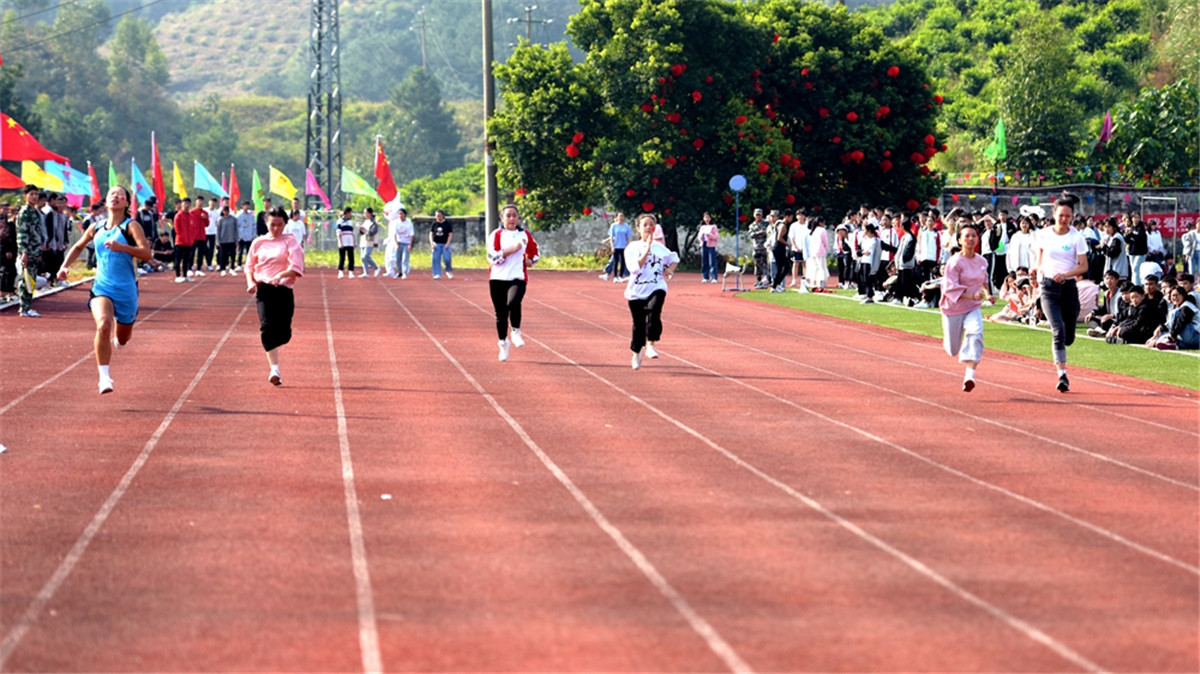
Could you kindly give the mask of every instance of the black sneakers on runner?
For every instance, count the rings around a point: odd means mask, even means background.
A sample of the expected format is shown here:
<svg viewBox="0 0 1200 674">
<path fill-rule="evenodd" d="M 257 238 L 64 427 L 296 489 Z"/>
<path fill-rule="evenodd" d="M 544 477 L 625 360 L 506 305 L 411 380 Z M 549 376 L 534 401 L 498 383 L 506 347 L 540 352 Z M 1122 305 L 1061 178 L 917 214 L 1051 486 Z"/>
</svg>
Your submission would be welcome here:
<svg viewBox="0 0 1200 674">
<path fill-rule="evenodd" d="M 1059 392 L 1065 393 L 1070 390 L 1069 381 L 1065 373 L 1059 376 L 1057 385 L 1056 387 Z"/>
</svg>

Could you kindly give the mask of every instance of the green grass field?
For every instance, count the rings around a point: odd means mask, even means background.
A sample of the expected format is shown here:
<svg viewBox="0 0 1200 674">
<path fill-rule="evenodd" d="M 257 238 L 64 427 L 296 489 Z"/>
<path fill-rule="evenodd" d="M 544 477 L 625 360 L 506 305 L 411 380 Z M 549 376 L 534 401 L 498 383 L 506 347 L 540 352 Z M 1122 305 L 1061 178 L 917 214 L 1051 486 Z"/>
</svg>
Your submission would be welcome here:
<svg viewBox="0 0 1200 674">
<path fill-rule="evenodd" d="M 1132 345 L 1111 345 L 1101 340 L 1088 337 L 1080 327 L 1075 344 L 1068 348 L 1069 365 L 1078 366 L 1131 376 L 1194 390 L 1200 390 L 1200 358 L 1196 352 L 1165 352 Z M 774 294 L 767 291 L 754 291 L 739 295 L 747 300 L 763 302 L 942 339 L 941 314 L 935 309 L 919 310 L 885 304 L 862 305 L 850 299 L 851 291 L 841 291 L 837 293 L 801 294 L 793 292 Z M 987 351 L 1009 353 L 1052 362 L 1050 330 L 1019 325 L 988 322 L 985 326 L 985 368 Z M 1000 306 L 984 308 L 986 317 L 1000 310 Z M 1053 373 L 1047 364 L 1048 377 Z"/>
</svg>

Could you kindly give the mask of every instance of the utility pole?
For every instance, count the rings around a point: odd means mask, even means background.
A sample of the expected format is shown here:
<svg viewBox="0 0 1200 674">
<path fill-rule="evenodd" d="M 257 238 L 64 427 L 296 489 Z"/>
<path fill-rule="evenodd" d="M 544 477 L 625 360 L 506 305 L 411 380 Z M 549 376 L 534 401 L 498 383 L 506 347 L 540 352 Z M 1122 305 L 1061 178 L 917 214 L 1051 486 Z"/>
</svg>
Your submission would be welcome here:
<svg viewBox="0 0 1200 674">
<path fill-rule="evenodd" d="M 426 24 L 425 7 L 423 4 L 417 13 L 420 23 L 421 50 L 422 58 L 422 69 L 428 72 L 427 54 L 426 47 Z"/>
<path fill-rule="evenodd" d="M 493 53 L 493 37 L 491 0 L 482 0 L 483 46 L 483 83 L 485 114 L 485 128 L 495 111 L 495 95 L 492 71 Z M 485 131 L 485 146 L 484 150 L 486 207 L 485 222 L 485 234 L 489 236 L 498 224 L 498 204 L 496 170 L 493 156 L 494 144 Z"/>
<path fill-rule="evenodd" d="M 532 43 L 532 26 L 536 24 L 545 26 L 553 22 L 553 19 L 535 20 L 532 17 L 532 13 L 538 9 L 538 5 L 528 5 L 524 7 L 525 16 L 524 20 L 518 17 L 509 18 L 506 22 L 510 24 L 517 23 L 524 23 L 527 42 Z"/>
<path fill-rule="evenodd" d="M 340 62 L 338 0 L 311 0 L 310 26 L 311 30 L 309 57 L 311 67 L 309 87 L 306 145 L 306 167 L 312 171 L 317 182 L 336 205 L 340 207 L 344 200 L 340 188 L 340 179 L 342 168 L 342 153 L 340 143 L 342 116 L 342 105 L 340 91 Z M 316 197 L 303 198 L 307 208 L 314 206 L 310 201 Z"/>
</svg>

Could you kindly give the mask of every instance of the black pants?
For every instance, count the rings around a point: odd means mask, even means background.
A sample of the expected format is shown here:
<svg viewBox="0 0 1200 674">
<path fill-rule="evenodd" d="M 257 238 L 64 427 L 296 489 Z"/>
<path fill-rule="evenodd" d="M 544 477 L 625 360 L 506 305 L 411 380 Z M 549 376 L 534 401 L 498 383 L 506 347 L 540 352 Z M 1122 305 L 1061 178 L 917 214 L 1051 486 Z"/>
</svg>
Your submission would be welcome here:
<svg viewBox="0 0 1200 674">
<path fill-rule="evenodd" d="M 920 276 L 918 281 L 922 283 L 931 280 L 933 277 L 934 271 L 938 265 L 937 261 L 933 260 L 922 260 L 919 264 Z"/>
<path fill-rule="evenodd" d="M 622 278 L 628 276 L 629 272 L 625 262 L 624 254 L 626 249 L 622 248 L 618 249 L 614 248 L 611 260 L 611 272 L 614 278 Z"/>
<path fill-rule="evenodd" d="M 237 257 L 236 266 L 241 267 L 244 265 L 245 257 L 248 252 L 251 241 L 239 240 L 237 243 Z"/>
<path fill-rule="evenodd" d="M 648 341 L 657 342 L 661 337 L 663 328 L 661 318 L 662 311 L 666 296 L 666 291 L 660 289 L 652 293 L 648 298 L 641 300 L 632 299 L 628 301 L 633 323 L 630 349 L 635 353 L 640 352 Z"/>
<path fill-rule="evenodd" d="M 874 299 L 874 275 L 869 264 L 860 263 L 858 263 L 859 287 L 859 293 L 870 299 Z"/>
<path fill-rule="evenodd" d="M 256 302 L 260 323 L 261 344 L 266 352 L 289 343 L 292 335 L 291 325 L 294 313 L 294 295 L 292 289 L 286 286 L 258 283 L 256 290 Z"/>
<path fill-rule="evenodd" d="M 838 283 L 849 285 L 852 281 L 854 263 L 852 255 L 848 253 L 839 253 L 836 255 Z"/>
<path fill-rule="evenodd" d="M 775 263 L 775 274 L 772 283 L 772 287 L 782 287 L 785 278 L 791 267 L 788 252 L 786 246 L 775 246 L 772 252 Z"/>
<path fill-rule="evenodd" d="M 214 252 L 216 251 L 217 247 L 216 235 L 207 235 L 205 241 L 205 250 L 204 255 L 207 266 L 211 267 L 213 263 Z M 197 262 L 199 265 L 199 258 L 197 258 Z"/>
<path fill-rule="evenodd" d="M 522 318 L 522 301 L 526 291 L 526 283 L 525 279 L 503 280 L 493 280 L 489 281 L 490 294 L 495 313 L 498 339 L 503 340 L 507 338 L 508 328 L 510 324 L 514 330 L 520 330 Z"/>
<path fill-rule="evenodd" d="M 233 262 L 236 252 L 237 242 L 230 242 L 228 243 L 220 243 L 218 251 L 218 263 L 219 267 L 222 271 L 231 270 L 234 266 Z"/>
<path fill-rule="evenodd" d="M 1053 339 L 1053 353 L 1055 363 L 1066 363 L 1066 347 L 1073 344 L 1080 306 L 1075 279 L 1069 279 L 1060 284 L 1049 278 L 1044 278 L 1041 282 L 1041 290 L 1040 301 L 1043 312 L 1051 328 Z"/>
<path fill-rule="evenodd" d="M 190 266 L 192 257 L 192 247 L 187 245 L 177 244 L 174 248 L 174 269 L 176 277 L 185 277 Z"/>
<path fill-rule="evenodd" d="M 355 263 L 355 250 L 353 246 L 347 247 L 339 247 L 338 251 L 339 257 L 338 270 L 343 271 L 347 258 L 349 262 L 349 270 L 353 275 Z"/>
<path fill-rule="evenodd" d="M 896 298 L 902 300 L 910 298 L 914 298 L 919 294 L 914 279 L 914 269 L 897 269 L 897 280 L 893 288 L 893 293 Z"/>
<path fill-rule="evenodd" d="M 192 248 L 194 255 L 194 268 L 198 271 L 202 271 L 204 266 L 203 260 L 207 246 L 206 243 L 206 239 L 200 239 L 195 242 Z"/>
</svg>

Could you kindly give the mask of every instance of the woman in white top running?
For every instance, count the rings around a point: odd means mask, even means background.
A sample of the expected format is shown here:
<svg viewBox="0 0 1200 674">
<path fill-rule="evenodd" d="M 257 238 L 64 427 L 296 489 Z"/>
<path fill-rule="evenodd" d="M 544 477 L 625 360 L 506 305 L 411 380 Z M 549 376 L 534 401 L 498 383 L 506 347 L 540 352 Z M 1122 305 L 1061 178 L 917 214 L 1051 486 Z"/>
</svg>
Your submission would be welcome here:
<svg viewBox="0 0 1200 674">
<path fill-rule="evenodd" d="M 666 281 L 672 277 L 679 260 L 679 256 L 657 240 L 655 236 L 657 225 L 654 215 L 644 214 L 638 220 L 639 241 L 631 243 L 625 250 L 625 259 L 631 275 L 624 294 L 629 306 L 633 323 L 631 344 L 633 369 L 639 369 L 644 355 L 652 359 L 658 357 L 654 344 L 661 338 L 662 330 L 661 314 L 667 291 Z"/>
<path fill-rule="evenodd" d="M 504 362 L 509 358 L 509 346 L 521 347 L 525 345 L 521 334 L 522 314 L 522 304 L 528 278 L 527 267 L 537 262 L 539 248 L 530 233 L 519 227 L 519 213 L 515 205 L 507 204 L 501 209 L 500 216 L 502 226 L 491 235 L 488 247 L 488 259 L 490 264 L 489 283 L 490 294 L 495 313 L 499 352 L 498 360 Z M 511 337 L 509 331 L 511 325 Z"/>
<path fill-rule="evenodd" d="M 1040 280 L 1040 300 L 1043 312 L 1050 325 L 1053 337 L 1053 356 L 1058 375 L 1057 390 L 1064 393 L 1070 391 L 1066 368 L 1067 356 L 1065 348 L 1073 343 L 1080 306 L 1076 278 L 1088 272 L 1088 245 L 1084 236 L 1071 226 L 1075 208 L 1079 201 L 1078 196 L 1064 192 L 1055 202 L 1054 225 L 1038 231 L 1036 267 Z"/>
</svg>

